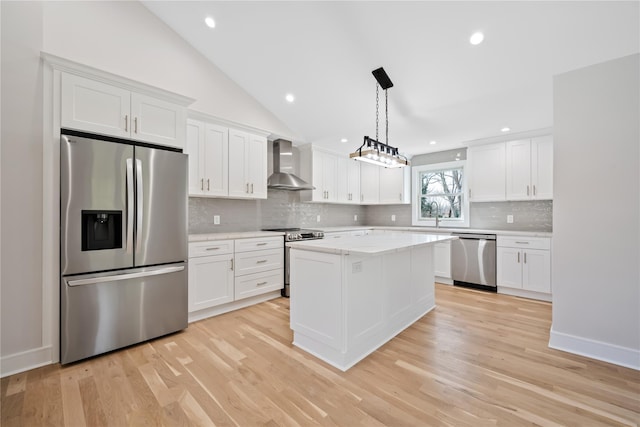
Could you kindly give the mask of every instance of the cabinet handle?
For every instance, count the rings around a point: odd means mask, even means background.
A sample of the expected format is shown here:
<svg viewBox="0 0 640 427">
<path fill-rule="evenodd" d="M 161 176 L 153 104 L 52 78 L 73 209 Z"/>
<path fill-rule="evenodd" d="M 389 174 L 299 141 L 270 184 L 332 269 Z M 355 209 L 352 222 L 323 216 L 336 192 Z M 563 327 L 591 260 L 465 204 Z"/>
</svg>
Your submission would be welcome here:
<svg viewBox="0 0 640 427">
<path fill-rule="evenodd" d="M 520 252 L 518 252 L 517 255 L 517 262 L 520 263 Z"/>
<path fill-rule="evenodd" d="M 210 247 L 205 249 L 207 251 L 217 250 L 221 248 L 219 247 Z"/>
<path fill-rule="evenodd" d="M 138 119 L 136 116 L 134 119 L 134 133 L 138 133 Z"/>
<path fill-rule="evenodd" d="M 202 177 L 201 182 L 201 189 L 203 192 L 204 189 L 203 184 L 204 180 Z"/>
<path fill-rule="evenodd" d="M 535 197 L 537 192 L 536 191 L 536 187 L 537 186 L 533 185 L 533 194 Z"/>
<path fill-rule="evenodd" d="M 256 283 L 256 286 L 260 286 L 265 285 L 269 282 L 266 281 L 262 282 Z"/>
<path fill-rule="evenodd" d="M 254 185 L 255 184 L 251 183 L 251 194 L 255 193 L 254 192 Z"/>
<path fill-rule="evenodd" d="M 523 241 L 517 241 L 514 243 L 519 244 L 529 244 L 529 242 Z"/>
<path fill-rule="evenodd" d="M 527 189 L 526 191 L 528 197 L 530 193 L 530 189 L 528 184 L 526 187 Z"/>
<path fill-rule="evenodd" d="M 246 193 L 249 193 L 249 183 L 246 183 Z"/>
<path fill-rule="evenodd" d="M 524 262 L 526 265 L 527 262 L 526 251 L 524 254 Z"/>
<path fill-rule="evenodd" d="M 128 132 L 128 115 L 125 115 L 125 132 Z"/>
<path fill-rule="evenodd" d="M 261 242 L 256 244 L 258 246 L 263 246 L 267 245 L 267 242 Z"/>
<path fill-rule="evenodd" d="M 472 195 L 471 190 L 471 189 L 468 190 L 469 198 L 470 200 L 471 198 L 471 193 Z"/>
<path fill-rule="evenodd" d="M 232 257 L 230 260 L 230 270 L 233 271 L 234 269 L 234 260 Z"/>
<path fill-rule="evenodd" d="M 207 191 L 210 191 L 210 179 L 207 179 Z"/>
<path fill-rule="evenodd" d="M 265 263 L 268 261 L 266 260 L 259 260 L 255 262 L 258 264 Z"/>
<path fill-rule="evenodd" d="M 402 201 L 402 193 L 399 193 L 399 200 Z"/>
<path fill-rule="evenodd" d="M 364 198 L 363 194 L 361 194 L 361 196 L 360 201 L 363 202 Z"/>
</svg>

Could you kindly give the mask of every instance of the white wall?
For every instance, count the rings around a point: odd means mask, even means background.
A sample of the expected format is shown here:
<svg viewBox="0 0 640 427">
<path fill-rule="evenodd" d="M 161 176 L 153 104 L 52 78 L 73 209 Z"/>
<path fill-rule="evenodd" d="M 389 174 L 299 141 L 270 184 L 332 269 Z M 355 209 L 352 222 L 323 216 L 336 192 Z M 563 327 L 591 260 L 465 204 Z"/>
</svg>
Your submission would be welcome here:
<svg viewBox="0 0 640 427">
<path fill-rule="evenodd" d="M 42 81 L 40 61 L 40 51 L 42 44 L 42 5 L 35 2 L 1 2 L 1 69 L 1 122 L 1 204 L 2 210 L 0 227 L 1 245 L 1 280 L 0 284 L 2 325 L 0 346 L 3 355 L 13 354 L 42 347 L 42 277 L 41 273 L 42 255 Z"/>
<path fill-rule="evenodd" d="M 43 216 L 51 215 L 49 207 L 43 208 L 43 182 L 56 177 L 43 177 L 43 164 L 50 164 L 49 159 L 43 159 L 43 111 L 43 68 L 40 61 L 40 52 L 44 51 L 74 61 L 197 99 L 190 108 L 293 138 L 292 132 L 256 101 L 161 22 L 138 2 L 11 2 L 1 1 L 1 55 L 2 122 L 1 139 L 1 261 L 0 366 L 2 376 L 58 359 L 51 351 L 55 348 L 45 339 L 53 321 L 48 314 L 57 310 L 43 306 L 43 295 L 58 289 L 43 289 Z"/>
<path fill-rule="evenodd" d="M 555 76 L 554 82 L 554 187 L 552 268 L 553 288 L 553 319 L 550 346 L 595 358 L 640 369 L 640 81 L 640 55 L 637 54 Z"/>
</svg>

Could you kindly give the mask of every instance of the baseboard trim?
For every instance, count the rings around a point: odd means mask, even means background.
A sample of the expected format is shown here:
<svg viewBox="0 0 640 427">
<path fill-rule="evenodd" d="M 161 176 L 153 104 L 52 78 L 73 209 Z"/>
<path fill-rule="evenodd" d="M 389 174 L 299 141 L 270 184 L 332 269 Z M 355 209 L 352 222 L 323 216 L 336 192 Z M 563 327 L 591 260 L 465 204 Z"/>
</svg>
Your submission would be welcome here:
<svg viewBox="0 0 640 427">
<path fill-rule="evenodd" d="M 52 354 L 52 346 L 45 346 L 10 355 L 4 356 L 0 359 L 0 377 L 4 377 L 12 375 L 36 368 L 48 365 L 53 363 Z"/>
<path fill-rule="evenodd" d="M 552 326 L 550 334 L 549 347 L 555 349 L 606 362 L 632 369 L 640 370 L 640 350 L 620 346 L 564 333 L 560 332 L 554 331 Z"/>
<path fill-rule="evenodd" d="M 189 313 L 188 318 L 188 322 L 190 323 L 236 310 L 250 306 L 273 299 L 281 297 L 281 289 L 263 294 L 254 296 L 213 307 Z"/>
<path fill-rule="evenodd" d="M 497 293 L 502 294 L 519 297 L 539 300 L 548 302 L 552 302 L 552 295 L 548 293 L 544 293 L 532 291 L 518 289 L 498 286 Z"/>
</svg>

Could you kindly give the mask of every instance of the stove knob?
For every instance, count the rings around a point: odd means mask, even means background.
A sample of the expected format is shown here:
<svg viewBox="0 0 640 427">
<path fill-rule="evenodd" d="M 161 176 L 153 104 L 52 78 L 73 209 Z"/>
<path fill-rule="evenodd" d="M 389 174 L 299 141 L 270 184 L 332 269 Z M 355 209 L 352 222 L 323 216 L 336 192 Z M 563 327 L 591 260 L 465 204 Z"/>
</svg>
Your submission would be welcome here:
<svg viewBox="0 0 640 427">
<path fill-rule="evenodd" d="M 313 232 L 313 236 L 314 238 L 318 238 L 319 239 L 324 237 L 324 233 L 321 231 L 317 231 L 319 232 Z"/>
<path fill-rule="evenodd" d="M 292 240 L 301 240 L 302 237 L 300 233 L 296 233 L 292 235 Z"/>
</svg>

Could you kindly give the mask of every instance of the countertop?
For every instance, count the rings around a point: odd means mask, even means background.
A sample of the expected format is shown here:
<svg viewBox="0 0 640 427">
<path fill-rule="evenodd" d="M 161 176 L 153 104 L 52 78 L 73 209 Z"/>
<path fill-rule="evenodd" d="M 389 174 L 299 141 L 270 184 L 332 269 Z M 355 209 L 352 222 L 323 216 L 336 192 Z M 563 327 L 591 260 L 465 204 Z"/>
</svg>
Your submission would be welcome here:
<svg viewBox="0 0 640 427">
<path fill-rule="evenodd" d="M 535 232 L 504 230 L 475 229 L 461 228 L 412 227 L 402 226 L 397 227 L 385 226 L 356 226 L 324 227 L 304 227 L 306 228 L 320 230 L 326 233 L 365 230 L 409 231 L 417 233 L 431 233 L 435 234 L 442 233 L 462 232 L 473 233 L 483 233 L 507 236 L 544 237 L 552 237 L 552 232 Z M 189 234 L 188 241 L 193 242 L 216 240 L 238 239 L 275 236 L 283 236 L 284 232 L 260 231 L 247 231 L 243 232 L 229 232 L 197 233 Z"/>
<path fill-rule="evenodd" d="M 290 242 L 286 244 L 289 248 L 318 252 L 346 255 L 354 254 L 361 255 L 379 255 L 387 253 L 400 251 L 410 247 L 429 245 L 433 245 L 439 242 L 457 239 L 456 237 L 444 235 L 417 233 L 404 233 L 402 234 L 388 234 L 346 237 L 343 239 L 330 239 L 312 240 L 296 242 Z"/>
<path fill-rule="evenodd" d="M 326 233 L 365 230 L 379 230 L 402 231 L 408 231 L 420 233 L 450 233 L 454 232 L 467 233 L 478 233 L 493 234 L 507 236 L 545 237 L 552 237 L 553 232 L 545 232 L 539 231 L 535 232 L 527 231 L 499 230 L 464 228 L 424 227 L 398 226 L 400 227 L 386 226 L 353 226 L 329 227 L 308 227 L 320 230 Z"/>
<path fill-rule="evenodd" d="M 213 233 L 193 234 L 189 234 L 188 239 L 189 242 L 194 242 L 214 240 L 241 239 L 248 238 L 267 237 L 278 236 L 282 236 L 285 234 L 282 232 L 260 231 L 249 231 L 247 232 L 225 232 Z"/>
</svg>

